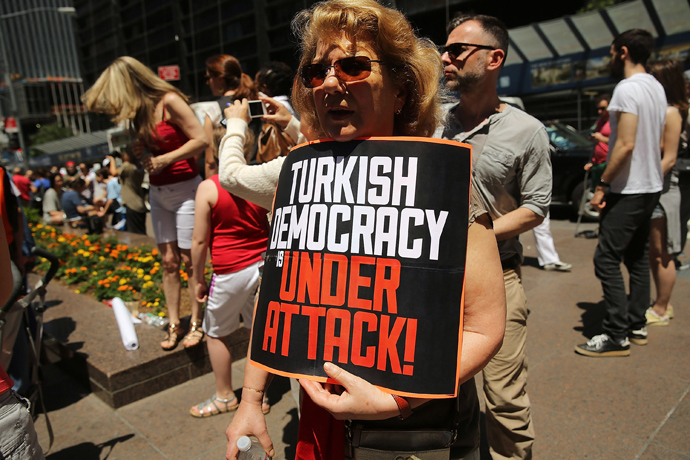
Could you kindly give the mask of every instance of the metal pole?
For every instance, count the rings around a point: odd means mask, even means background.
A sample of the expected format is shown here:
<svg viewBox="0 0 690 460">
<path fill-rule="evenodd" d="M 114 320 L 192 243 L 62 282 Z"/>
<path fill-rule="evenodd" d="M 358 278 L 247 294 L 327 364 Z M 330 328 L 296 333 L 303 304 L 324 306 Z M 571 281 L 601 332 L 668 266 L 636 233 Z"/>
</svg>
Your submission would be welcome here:
<svg viewBox="0 0 690 460">
<path fill-rule="evenodd" d="M 21 122 L 18 111 L 16 95 L 9 68 L 10 65 L 4 39 L 4 33 L 0 30 L 0 48 L 4 65 L 4 79 L 9 89 L 11 102 L 10 107 L 10 112 L 17 122 L 18 136 L 20 148 L 22 150 L 22 154 L 25 170 L 29 170 L 29 153 L 25 144 Z"/>
</svg>

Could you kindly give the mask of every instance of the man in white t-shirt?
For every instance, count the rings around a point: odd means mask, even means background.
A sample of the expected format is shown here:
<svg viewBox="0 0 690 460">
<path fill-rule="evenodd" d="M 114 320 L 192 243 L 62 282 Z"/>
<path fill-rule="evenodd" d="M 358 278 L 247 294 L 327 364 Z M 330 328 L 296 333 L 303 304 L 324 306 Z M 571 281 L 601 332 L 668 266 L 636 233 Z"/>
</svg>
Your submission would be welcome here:
<svg viewBox="0 0 690 460">
<path fill-rule="evenodd" d="M 664 89 L 659 82 L 645 71 L 645 65 L 655 44 L 650 32 L 639 29 L 631 29 L 617 36 L 612 44 L 610 69 L 612 77 L 622 80 L 616 87 L 608 107 L 611 130 L 606 168 L 591 200 L 592 206 L 601 212 L 601 219 L 598 245 L 594 257 L 595 272 L 602 284 L 607 312 L 602 325 L 603 333 L 595 336 L 586 343 L 575 347 L 576 353 L 596 357 L 629 356 L 631 342 L 638 345 L 647 345 L 645 312 L 650 298 L 650 280 L 648 256 L 648 243 L 651 214 L 659 199 L 663 181 L 661 165 L 660 142 L 665 120 L 666 100 Z M 620 265 L 624 262 L 630 275 L 630 295 L 627 295 Z"/>
</svg>

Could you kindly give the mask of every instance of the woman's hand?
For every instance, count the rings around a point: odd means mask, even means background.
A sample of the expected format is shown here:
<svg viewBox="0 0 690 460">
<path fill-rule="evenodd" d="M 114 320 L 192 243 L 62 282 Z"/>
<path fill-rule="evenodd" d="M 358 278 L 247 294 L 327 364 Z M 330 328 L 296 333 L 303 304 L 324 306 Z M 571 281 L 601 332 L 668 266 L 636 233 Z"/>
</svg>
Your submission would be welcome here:
<svg viewBox="0 0 690 460">
<path fill-rule="evenodd" d="M 208 295 L 208 289 L 207 284 L 205 279 L 198 279 L 195 284 L 195 293 L 198 303 L 203 303 L 207 301 Z"/>
<path fill-rule="evenodd" d="M 249 113 L 248 99 L 242 99 L 242 101 L 236 100 L 232 103 L 228 103 L 228 106 L 224 110 L 225 118 L 228 119 L 238 118 L 244 120 L 248 125 L 251 120 Z"/>
<path fill-rule="evenodd" d="M 593 164 L 592 162 L 587 162 L 589 163 L 585 164 L 584 169 L 585 171 L 589 171 L 592 168 Z"/>
<path fill-rule="evenodd" d="M 168 165 L 163 162 L 160 157 L 147 156 L 142 159 L 142 163 L 145 169 L 148 171 L 149 175 L 154 175 L 158 173 Z"/>
<path fill-rule="evenodd" d="M 262 397 L 259 398 L 258 402 L 247 399 L 243 396 L 242 401 L 232 421 L 226 430 L 226 436 L 228 440 L 226 454 L 226 460 L 235 460 L 238 454 L 237 441 L 241 436 L 248 436 L 252 435 L 257 437 L 269 457 L 273 457 L 275 453 L 271 440 L 268 434 L 264 415 L 261 411 Z"/>
<path fill-rule="evenodd" d="M 262 116 L 262 120 L 275 122 L 283 131 L 287 127 L 292 117 L 292 115 L 285 105 L 272 98 L 260 96 L 259 98 L 267 107 L 267 115 Z"/>
<path fill-rule="evenodd" d="M 607 144 L 609 143 L 609 137 L 608 137 L 604 135 L 599 132 L 595 132 L 592 136 L 596 141 Z"/>
<path fill-rule="evenodd" d="M 331 363 L 324 363 L 324 369 L 328 376 L 337 381 L 343 388 L 341 389 L 331 384 L 324 384 L 306 379 L 300 379 L 300 383 L 304 389 L 315 403 L 328 411 L 338 420 L 354 419 L 365 420 L 381 420 L 400 415 L 399 408 L 391 395 L 382 391 L 363 379 L 356 376 Z"/>
</svg>

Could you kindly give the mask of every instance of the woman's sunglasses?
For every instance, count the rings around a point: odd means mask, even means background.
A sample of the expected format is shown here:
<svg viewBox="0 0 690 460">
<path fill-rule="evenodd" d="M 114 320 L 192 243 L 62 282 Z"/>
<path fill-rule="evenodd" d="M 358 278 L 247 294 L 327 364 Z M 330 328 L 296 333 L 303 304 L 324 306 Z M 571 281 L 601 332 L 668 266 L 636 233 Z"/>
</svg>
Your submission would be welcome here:
<svg viewBox="0 0 690 460">
<path fill-rule="evenodd" d="M 331 65 L 327 65 L 319 63 L 306 65 L 300 68 L 300 75 L 303 85 L 307 88 L 314 88 L 322 85 L 325 81 L 331 67 L 335 69 L 335 75 L 340 81 L 347 82 L 352 82 L 364 80 L 371 74 L 371 63 L 376 62 L 380 64 L 386 64 L 380 60 L 372 60 L 365 56 L 355 56 L 337 60 Z"/>
<path fill-rule="evenodd" d="M 445 46 L 440 47 L 439 51 L 441 55 L 447 52 L 451 60 L 455 60 L 465 52 L 467 51 L 469 47 L 473 47 L 477 49 L 496 50 L 497 48 L 492 46 L 476 44 L 466 43 L 452 43 Z"/>
</svg>

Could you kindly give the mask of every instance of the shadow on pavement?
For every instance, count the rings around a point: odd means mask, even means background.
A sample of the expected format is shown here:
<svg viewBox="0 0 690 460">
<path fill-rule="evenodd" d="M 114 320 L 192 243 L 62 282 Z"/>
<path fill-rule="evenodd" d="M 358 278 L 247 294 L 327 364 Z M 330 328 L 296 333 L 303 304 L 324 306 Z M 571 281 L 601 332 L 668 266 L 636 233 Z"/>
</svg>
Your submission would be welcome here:
<svg viewBox="0 0 690 460">
<path fill-rule="evenodd" d="M 583 311 L 581 316 L 582 320 L 582 326 L 574 326 L 574 330 L 582 332 L 583 336 L 590 338 L 597 334 L 601 333 L 601 326 L 606 314 L 605 303 L 603 300 L 597 303 L 585 302 L 580 302 L 576 305 Z"/>
<path fill-rule="evenodd" d="M 59 365 L 53 364 L 41 366 L 42 376 L 42 385 L 46 409 L 49 413 L 69 406 L 79 401 L 91 393 L 90 389 L 86 387 L 79 381 L 68 374 Z M 42 412 L 39 405 L 36 412 Z"/>
<path fill-rule="evenodd" d="M 540 269 L 540 266 L 536 257 L 525 256 L 522 265 L 523 267 L 528 266 Z"/>
<path fill-rule="evenodd" d="M 298 433 L 299 419 L 297 409 L 293 408 L 287 413 L 291 418 L 289 422 L 284 427 L 282 440 L 285 445 L 284 454 L 284 458 L 289 459 L 295 458 L 296 454 L 296 441 L 298 437 Z"/>
<path fill-rule="evenodd" d="M 106 460 L 111 453 L 113 448 L 117 443 L 127 441 L 136 435 L 132 434 L 128 434 L 97 445 L 87 442 L 68 447 L 60 451 L 54 453 L 47 456 L 45 460 L 72 460 L 76 459 L 85 460 Z M 107 454 L 103 457 L 100 456 L 104 451 L 104 449 L 108 449 Z"/>
</svg>

